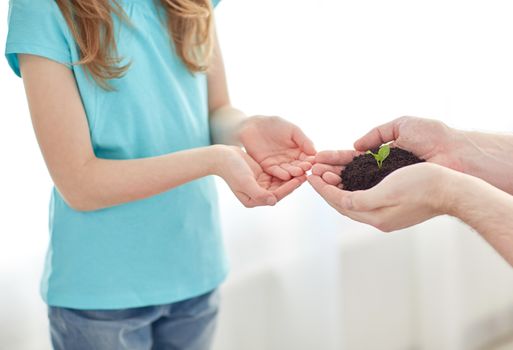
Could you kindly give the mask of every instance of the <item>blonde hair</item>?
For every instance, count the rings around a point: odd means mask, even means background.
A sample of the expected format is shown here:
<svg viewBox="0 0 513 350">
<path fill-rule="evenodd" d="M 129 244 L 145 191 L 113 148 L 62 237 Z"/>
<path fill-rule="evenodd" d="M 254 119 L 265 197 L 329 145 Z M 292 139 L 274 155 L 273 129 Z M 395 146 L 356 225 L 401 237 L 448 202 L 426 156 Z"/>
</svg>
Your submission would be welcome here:
<svg viewBox="0 0 513 350">
<path fill-rule="evenodd" d="M 83 65 L 85 69 L 100 86 L 107 90 L 113 90 L 107 80 L 123 77 L 131 64 L 121 65 L 122 59 L 118 54 L 114 33 L 114 27 L 113 14 L 128 23 L 128 19 L 122 8 L 116 0 L 55 0 L 61 11 L 70 29 L 78 47 L 80 58 L 75 64 Z M 192 72 L 203 72 L 208 69 L 214 46 L 213 21 L 211 0 L 154 0 L 163 7 L 167 15 L 167 25 L 169 34 L 173 41 L 176 52 L 186 67 Z"/>
</svg>

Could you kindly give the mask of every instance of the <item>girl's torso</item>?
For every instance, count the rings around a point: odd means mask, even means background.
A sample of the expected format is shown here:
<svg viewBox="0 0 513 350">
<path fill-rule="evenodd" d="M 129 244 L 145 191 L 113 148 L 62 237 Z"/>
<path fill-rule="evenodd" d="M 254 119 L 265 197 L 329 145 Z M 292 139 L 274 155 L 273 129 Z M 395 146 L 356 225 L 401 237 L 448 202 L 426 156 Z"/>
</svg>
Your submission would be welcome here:
<svg viewBox="0 0 513 350">
<path fill-rule="evenodd" d="M 43 298 L 51 305 L 87 309 L 121 308 L 170 303 L 204 293 L 216 287 L 225 276 L 227 270 L 218 221 L 217 195 L 213 178 L 204 178 L 147 199 L 93 212 L 77 212 L 65 204 L 57 189 L 53 188 L 50 209 L 50 230 L 51 238 L 42 285 Z M 115 19 L 118 52 L 125 62 L 131 62 L 130 68 L 124 77 L 111 82 L 116 92 L 103 91 L 79 66 L 71 65 L 88 119 L 92 144 L 97 157 L 109 159 L 129 159 L 151 157 L 210 144 L 206 77 L 202 74 L 191 74 L 176 55 L 168 34 L 162 9 L 151 0 L 125 0 L 121 3 L 132 25 L 128 26 Z M 13 69 L 19 74 L 16 54 L 24 53 L 40 55 L 66 64 L 80 60 L 73 38 L 54 0 L 11 0 L 6 55 Z"/>
</svg>

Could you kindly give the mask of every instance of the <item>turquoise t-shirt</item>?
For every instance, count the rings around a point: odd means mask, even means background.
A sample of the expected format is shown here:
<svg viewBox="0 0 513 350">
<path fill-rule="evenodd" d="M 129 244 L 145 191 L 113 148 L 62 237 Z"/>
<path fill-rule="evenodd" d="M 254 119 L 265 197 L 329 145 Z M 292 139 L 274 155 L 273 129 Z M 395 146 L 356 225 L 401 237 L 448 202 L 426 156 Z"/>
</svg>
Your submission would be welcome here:
<svg viewBox="0 0 513 350">
<path fill-rule="evenodd" d="M 78 212 L 69 207 L 54 187 L 51 194 L 49 222 L 50 240 L 41 287 L 42 296 L 48 305 L 81 309 L 116 309 L 169 303 L 194 297 L 216 288 L 224 279 L 228 271 L 220 230 L 217 195 L 213 177 L 207 177 L 146 199 L 91 212 Z M 166 27 L 162 9 L 152 0 L 121 0 L 120 2 L 134 27 L 127 26 L 115 18 L 118 50 L 121 57 L 131 62 L 131 67 L 123 78 L 112 81 L 116 92 L 106 92 L 94 83 L 80 66 L 69 64 L 80 60 L 72 34 L 54 0 L 10 0 L 6 57 L 14 72 L 20 76 L 17 54 L 31 54 L 41 56 L 68 65 L 74 74 L 86 112 L 94 151 L 97 157 L 107 159 L 131 159 L 157 156 L 182 150 L 210 145 L 206 76 L 202 74 L 191 74 L 176 55 Z"/>
</svg>

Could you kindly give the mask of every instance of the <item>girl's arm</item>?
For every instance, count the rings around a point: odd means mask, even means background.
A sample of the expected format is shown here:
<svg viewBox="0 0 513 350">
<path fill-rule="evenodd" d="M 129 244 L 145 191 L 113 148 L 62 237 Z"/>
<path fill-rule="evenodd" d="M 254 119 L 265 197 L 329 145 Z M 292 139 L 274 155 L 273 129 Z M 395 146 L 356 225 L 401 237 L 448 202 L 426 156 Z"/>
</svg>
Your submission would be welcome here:
<svg viewBox="0 0 513 350">
<path fill-rule="evenodd" d="M 227 83 L 224 63 L 217 35 L 215 35 L 215 43 L 213 55 L 208 75 L 208 87 L 210 122 L 211 137 L 214 144 L 219 144 L 238 145 L 240 142 L 237 137 L 237 129 L 241 122 L 248 117 L 243 112 L 231 106 Z"/>
<path fill-rule="evenodd" d="M 263 169 L 266 173 L 285 181 L 297 178 L 304 179 L 305 172 L 310 169 L 316 151 L 312 142 L 302 131 L 299 127 L 279 117 L 270 117 L 254 116 L 249 118 L 241 111 L 231 106 L 228 90 L 224 65 L 220 46 L 216 36 L 214 55 L 208 75 L 208 85 L 210 120 L 210 125 L 212 141 L 216 144 L 242 145 L 248 153 Z"/>
<path fill-rule="evenodd" d="M 63 65 L 41 57 L 30 55 L 20 55 L 20 64 L 33 124 L 40 147 L 53 181 L 66 202 L 74 209 L 84 211 L 95 210 L 145 198 L 165 191 L 201 177 L 214 174 L 222 176 L 242 202 L 248 206 L 273 204 L 277 201 L 272 193 L 258 185 L 251 168 L 238 151 L 226 146 L 214 146 L 183 151 L 152 158 L 128 160 L 110 160 L 97 158 L 93 151 L 86 116 L 72 71 Z"/>
</svg>

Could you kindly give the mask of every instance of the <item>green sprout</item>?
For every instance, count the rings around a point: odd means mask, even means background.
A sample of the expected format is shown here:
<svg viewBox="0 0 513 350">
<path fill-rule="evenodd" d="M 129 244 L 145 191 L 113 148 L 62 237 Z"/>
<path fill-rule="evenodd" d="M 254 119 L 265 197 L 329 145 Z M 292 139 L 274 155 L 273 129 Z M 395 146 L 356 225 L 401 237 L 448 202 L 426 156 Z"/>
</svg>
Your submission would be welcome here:
<svg viewBox="0 0 513 350">
<path fill-rule="evenodd" d="M 366 152 L 366 154 L 370 154 L 376 159 L 378 166 L 379 170 L 380 168 L 381 170 L 383 161 L 389 156 L 390 152 L 390 148 L 389 144 L 385 144 L 380 147 L 378 153 L 376 154 L 374 153 L 370 150 Z"/>
</svg>

